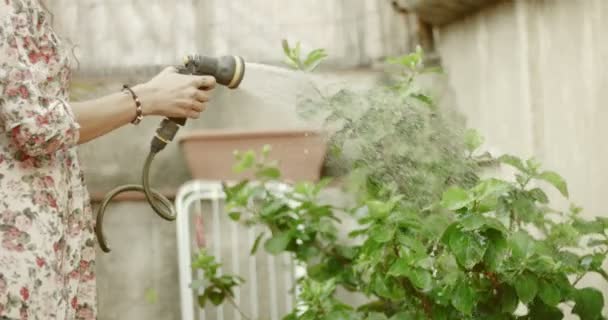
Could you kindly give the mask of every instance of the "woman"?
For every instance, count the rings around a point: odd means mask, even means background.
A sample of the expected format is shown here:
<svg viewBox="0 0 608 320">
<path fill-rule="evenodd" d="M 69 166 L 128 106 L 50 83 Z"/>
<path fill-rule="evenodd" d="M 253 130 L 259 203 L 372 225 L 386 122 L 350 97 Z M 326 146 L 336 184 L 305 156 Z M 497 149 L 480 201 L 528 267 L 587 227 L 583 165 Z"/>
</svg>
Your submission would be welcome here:
<svg viewBox="0 0 608 320">
<path fill-rule="evenodd" d="M 96 307 L 93 218 L 76 149 L 77 145 L 94 139 L 131 122 L 138 123 L 142 115 L 197 118 L 205 108 L 215 81 L 212 77 L 197 77 L 177 74 L 174 69 L 168 68 L 148 82 L 93 101 L 78 103 L 68 103 L 68 89 L 70 77 L 70 49 L 63 46 L 51 27 L 50 15 L 37 0 L 0 0 L 0 289 L 0 319 L 96 319 Z M 141 109 L 136 106 L 136 95 L 141 104 Z"/>
</svg>

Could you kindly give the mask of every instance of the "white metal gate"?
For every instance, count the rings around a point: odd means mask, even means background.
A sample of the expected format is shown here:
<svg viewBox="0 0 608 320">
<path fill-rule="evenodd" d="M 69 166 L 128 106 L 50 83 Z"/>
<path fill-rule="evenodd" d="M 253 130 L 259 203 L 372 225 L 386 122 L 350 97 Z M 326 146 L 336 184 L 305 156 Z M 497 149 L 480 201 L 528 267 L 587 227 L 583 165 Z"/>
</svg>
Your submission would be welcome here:
<svg viewBox="0 0 608 320">
<path fill-rule="evenodd" d="M 210 254 L 214 255 L 223 266 L 220 272 L 235 274 L 245 278 L 246 282 L 235 290 L 235 300 L 245 314 L 254 319 L 264 319 L 279 320 L 293 309 L 295 298 L 295 274 L 302 272 L 287 255 L 275 256 L 269 255 L 261 248 L 254 256 L 250 256 L 250 248 L 260 230 L 245 227 L 230 220 L 224 209 L 225 195 L 220 182 L 195 180 L 185 184 L 180 188 L 176 199 L 177 221 L 177 235 L 180 281 L 181 308 L 182 320 L 219 320 L 230 319 L 241 320 L 242 316 L 229 305 L 214 307 L 208 303 L 204 310 L 199 308 L 197 297 L 199 293 L 191 289 L 190 285 L 194 279 L 201 279 L 203 274 L 195 274 L 191 268 L 192 258 L 201 244 L 201 239 L 196 239 L 197 221 L 204 229 L 204 245 Z M 288 185 L 277 184 L 272 187 L 279 193 L 289 189 Z"/>
</svg>

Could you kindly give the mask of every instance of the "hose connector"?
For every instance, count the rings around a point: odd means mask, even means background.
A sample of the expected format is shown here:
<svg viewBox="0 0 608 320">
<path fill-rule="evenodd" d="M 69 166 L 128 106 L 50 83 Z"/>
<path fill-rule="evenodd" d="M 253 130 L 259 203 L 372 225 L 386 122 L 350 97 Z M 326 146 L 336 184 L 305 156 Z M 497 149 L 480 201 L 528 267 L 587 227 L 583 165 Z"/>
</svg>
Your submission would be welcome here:
<svg viewBox="0 0 608 320">
<path fill-rule="evenodd" d="M 166 146 L 168 144 L 174 139 L 179 128 L 178 124 L 168 118 L 166 118 L 161 121 L 159 128 L 156 131 L 155 135 L 151 142 L 151 153 L 157 153 L 163 150 Z"/>
</svg>

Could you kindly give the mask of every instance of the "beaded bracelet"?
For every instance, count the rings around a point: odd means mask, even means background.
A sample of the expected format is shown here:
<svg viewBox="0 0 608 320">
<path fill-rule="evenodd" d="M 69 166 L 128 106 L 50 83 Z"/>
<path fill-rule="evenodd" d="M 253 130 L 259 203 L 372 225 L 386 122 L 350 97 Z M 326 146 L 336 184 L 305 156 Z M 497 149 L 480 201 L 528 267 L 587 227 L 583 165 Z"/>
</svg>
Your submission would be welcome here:
<svg viewBox="0 0 608 320">
<path fill-rule="evenodd" d="M 131 122 L 131 123 L 136 125 L 140 123 L 143 118 L 143 112 L 141 104 L 138 97 L 135 93 L 127 84 L 123 85 L 123 91 L 127 90 L 131 95 L 136 105 L 136 116 Z"/>
</svg>

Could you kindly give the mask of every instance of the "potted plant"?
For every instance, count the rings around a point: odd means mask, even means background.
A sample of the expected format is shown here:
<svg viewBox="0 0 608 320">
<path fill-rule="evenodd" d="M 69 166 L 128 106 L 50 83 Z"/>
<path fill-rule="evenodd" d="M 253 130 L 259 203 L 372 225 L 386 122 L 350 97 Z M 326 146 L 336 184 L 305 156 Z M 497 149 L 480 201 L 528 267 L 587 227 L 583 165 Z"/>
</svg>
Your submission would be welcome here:
<svg viewBox="0 0 608 320">
<path fill-rule="evenodd" d="M 308 271 L 298 280 L 301 290 L 296 307 L 285 319 L 391 319 L 562 319 L 565 308 L 585 320 L 603 319 L 604 296 L 597 288 L 579 286 L 579 280 L 589 273 L 596 273 L 608 281 L 608 274 L 602 267 L 608 253 L 608 219 L 600 218 L 590 221 L 582 218 L 578 207 L 567 210 L 551 209 L 549 198 L 539 183 L 547 183 L 567 198 L 567 183 L 555 172 L 544 170 L 534 158 L 524 161 L 509 154 L 496 158 L 477 152 L 483 141 L 474 131 L 460 129 L 430 97 L 417 88 L 416 76 L 424 72 L 422 51 L 393 60 L 407 71 L 394 83 L 362 94 L 343 92 L 319 99 L 314 105 L 331 107 L 328 122 L 335 125 L 330 148 L 350 177 L 347 190 L 356 200 L 350 208 L 335 207 L 318 199 L 328 181 L 298 183 L 286 194 L 278 195 L 272 192 L 270 183 L 281 178 L 275 165 L 268 161 L 268 148 L 257 161 L 254 154 L 239 159 L 238 168 L 254 170 L 258 182 L 243 181 L 225 188 L 230 217 L 245 224 L 261 226 L 265 229 L 252 244 L 252 253 L 261 248 L 273 254 L 289 254 Z M 204 272 L 206 281 L 194 287 L 205 289 L 199 298 L 200 306 L 233 302 L 233 289 L 245 280 L 236 275 L 217 275 L 218 263 L 202 250 L 192 266 Z M 489 176 L 483 167 L 488 164 L 507 165 L 515 170 L 514 179 L 500 179 Z M 338 288 L 363 294 L 368 303 L 353 305 L 336 294 Z M 338 236 L 344 228 L 349 228 L 347 238 Z M 356 227 L 348 227 L 344 219 L 351 219 Z"/>
<path fill-rule="evenodd" d="M 272 157 L 277 163 L 277 170 L 283 172 L 285 180 L 298 181 L 318 181 L 321 173 L 326 151 L 326 139 L 322 132 L 314 130 L 288 129 L 279 131 L 251 131 L 211 130 L 207 131 L 199 130 L 187 133 L 180 140 L 180 145 L 193 178 L 223 181 L 228 180 L 235 181 L 254 178 L 253 172 L 245 171 L 240 169 L 234 170 L 234 161 L 235 155 L 245 160 L 244 165 L 253 160 L 253 154 L 250 150 L 260 150 L 266 145 L 272 145 Z"/>
</svg>

